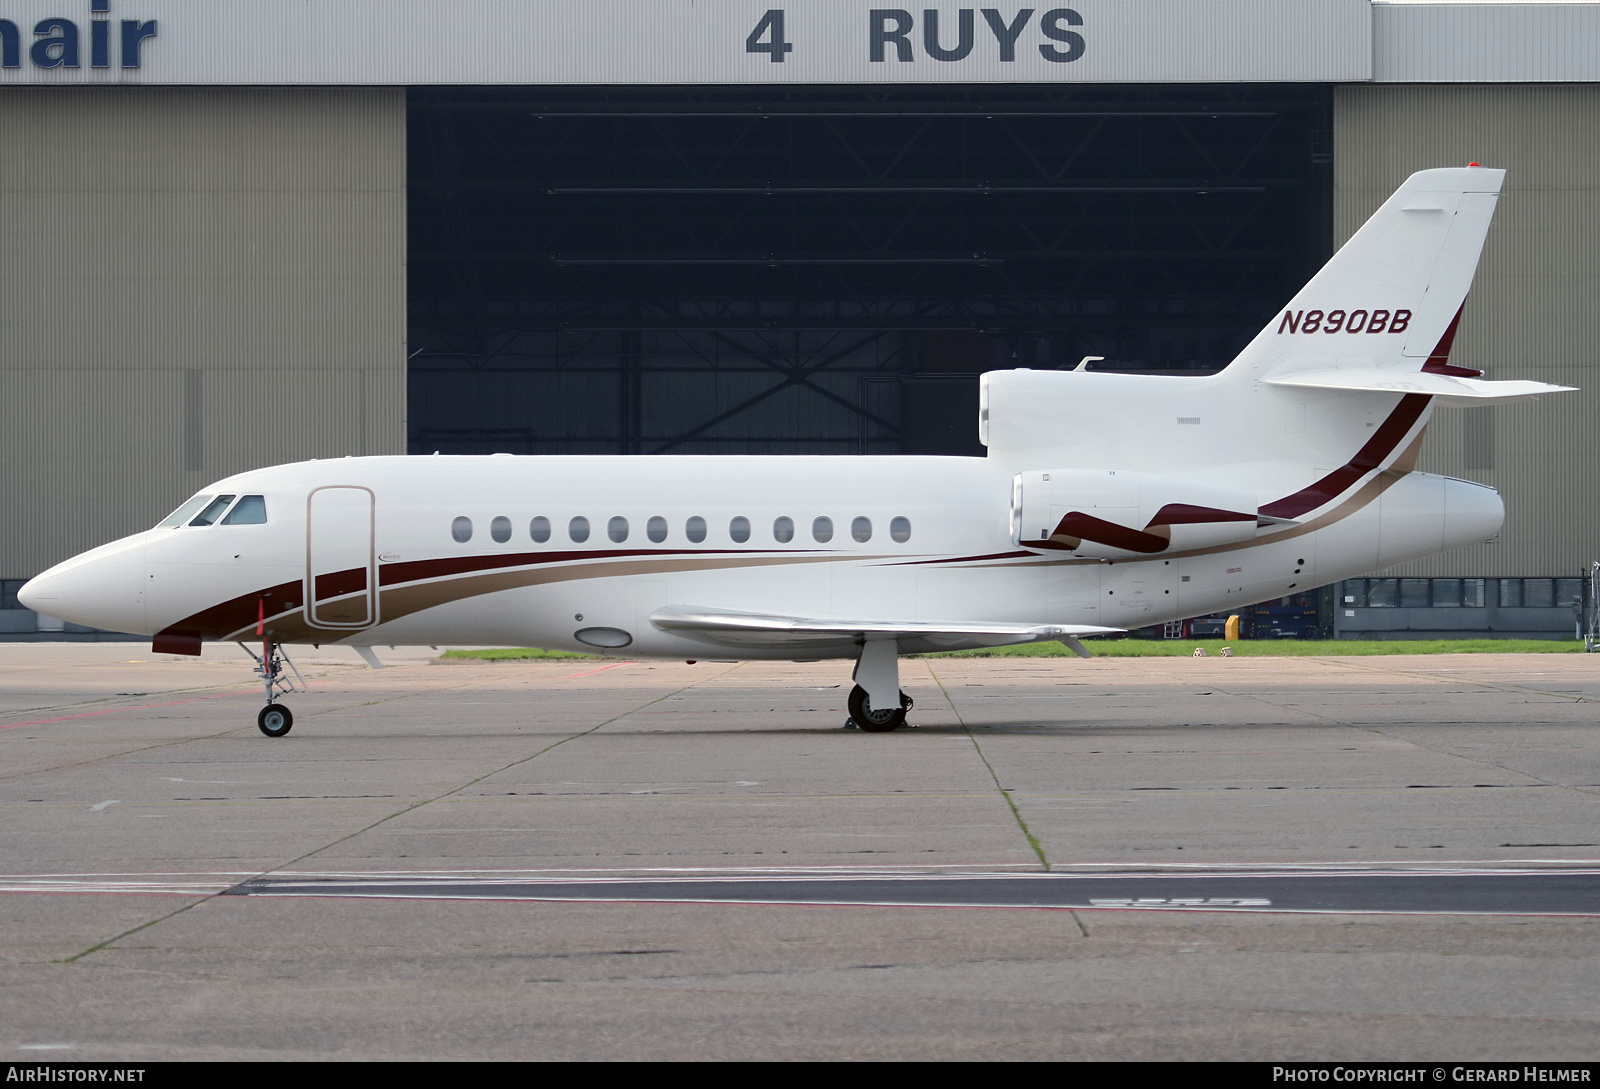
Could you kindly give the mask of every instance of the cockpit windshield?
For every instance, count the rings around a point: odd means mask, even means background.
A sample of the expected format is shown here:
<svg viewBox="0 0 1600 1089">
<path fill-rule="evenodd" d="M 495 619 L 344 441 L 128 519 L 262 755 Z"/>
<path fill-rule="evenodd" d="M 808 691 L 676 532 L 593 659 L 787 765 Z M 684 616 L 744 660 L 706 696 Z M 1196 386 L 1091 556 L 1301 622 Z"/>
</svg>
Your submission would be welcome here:
<svg viewBox="0 0 1600 1089">
<path fill-rule="evenodd" d="M 198 495 L 191 498 L 165 519 L 158 523 L 158 528 L 173 528 L 183 525 L 209 501 L 211 497 L 207 495 Z"/>
<path fill-rule="evenodd" d="M 264 497 L 260 495 L 244 495 L 223 520 L 223 525 L 247 525 L 264 524 L 268 521 Z"/>
<path fill-rule="evenodd" d="M 236 496 L 230 495 L 218 495 L 196 516 L 190 522 L 190 526 L 208 526 L 217 521 L 232 502 Z"/>
<path fill-rule="evenodd" d="M 160 523 L 157 528 L 174 528 L 182 526 L 205 527 L 220 523 L 224 525 L 259 525 L 268 523 L 266 505 L 263 495 L 244 495 L 234 504 L 235 494 L 214 495 L 195 495 Z"/>
</svg>

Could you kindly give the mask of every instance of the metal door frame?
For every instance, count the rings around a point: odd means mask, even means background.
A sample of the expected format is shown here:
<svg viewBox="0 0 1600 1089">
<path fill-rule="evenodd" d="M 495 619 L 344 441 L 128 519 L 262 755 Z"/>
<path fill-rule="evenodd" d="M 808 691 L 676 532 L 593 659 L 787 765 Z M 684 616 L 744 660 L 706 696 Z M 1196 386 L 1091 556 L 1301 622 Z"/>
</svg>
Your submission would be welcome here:
<svg viewBox="0 0 1600 1089">
<path fill-rule="evenodd" d="M 328 485 L 315 488 L 308 493 L 306 508 L 306 574 L 304 588 L 304 616 L 309 627 L 333 631 L 359 631 L 375 626 L 380 622 L 379 610 L 380 598 L 377 581 L 376 540 L 376 494 L 371 488 L 354 485 Z M 313 500 L 319 492 L 335 490 L 365 492 L 369 501 L 367 556 L 367 619 L 356 623 L 322 621 L 317 618 L 316 573 L 313 567 Z"/>
</svg>

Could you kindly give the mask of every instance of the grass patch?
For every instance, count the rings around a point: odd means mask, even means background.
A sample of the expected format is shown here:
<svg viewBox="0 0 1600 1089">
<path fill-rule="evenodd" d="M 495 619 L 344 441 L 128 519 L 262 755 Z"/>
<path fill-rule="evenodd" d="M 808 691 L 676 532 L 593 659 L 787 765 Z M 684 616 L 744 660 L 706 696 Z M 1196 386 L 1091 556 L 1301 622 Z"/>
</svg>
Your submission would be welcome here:
<svg viewBox="0 0 1600 1089">
<path fill-rule="evenodd" d="M 551 659 L 592 659 L 600 656 L 554 650 L 548 650 L 536 648 L 492 648 L 472 650 L 448 650 L 440 657 L 445 660 L 485 660 L 489 661 Z"/>
<path fill-rule="evenodd" d="M 1286 656 L 1360 656 L 1465 653 L 1583 653 L 1584 643 L 1574 640 L 1492 639 L 1410 640 L 1241 640 L 1230 643 L 1217 639 L 1167 640 L 1124 639 L 1087 639 L 1083 644 L 1097 657 L 1190 657 L 1196 648 L 1204 648 L 1209 656 L 1217 656 L 1224 646 L 1231 646 L 1235 656 L 1281 657 Z M 922 654 L 914 657 L 1071 657 L 1074 653 L 1058 641 L 1014 646 Z"/>
</svg>

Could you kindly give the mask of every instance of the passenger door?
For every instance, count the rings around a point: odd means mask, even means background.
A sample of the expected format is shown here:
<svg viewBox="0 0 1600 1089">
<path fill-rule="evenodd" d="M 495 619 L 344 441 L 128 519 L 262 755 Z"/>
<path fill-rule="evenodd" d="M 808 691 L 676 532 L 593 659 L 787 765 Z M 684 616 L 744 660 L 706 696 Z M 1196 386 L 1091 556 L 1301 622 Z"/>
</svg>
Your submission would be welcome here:
<svg viewBox="0 0 1600 1089">
<path fill-rule="evenodd" d="M 378 623 L 375 544 L 375 495 L 369 488 L 354 486 L 328 486 L 313 490 L 308 498 L 307 537 L 306 618 L 310 627 L 333 630 L 359 630 Z"/>
</svg>

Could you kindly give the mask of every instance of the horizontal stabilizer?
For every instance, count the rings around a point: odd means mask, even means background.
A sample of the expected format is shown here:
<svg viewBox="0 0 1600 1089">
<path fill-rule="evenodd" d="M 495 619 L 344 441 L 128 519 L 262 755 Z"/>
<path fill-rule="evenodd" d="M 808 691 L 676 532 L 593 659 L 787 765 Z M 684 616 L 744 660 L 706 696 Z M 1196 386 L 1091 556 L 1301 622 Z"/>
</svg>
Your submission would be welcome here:
<svg viewBox="0 0 1600 1089">
<path fill-rule="evenodd" d="M 1268 385 L 1335 390 L 1339 391 L 1429 395 L 1446 405 L 1477 406 L 1508 402 L 1537 395 L 1572 391 L 1576 388 L 1527 380 L 1495 381 L 1453 376 L 1423 371 L 1401 372 L 1391 368 L 1370 367 L 1331 369 L 1294 373 L 1266 379 Z"/>
<path fill-rule="evenodd" d="M 1089 656 L 1078 641 L 1079 636 L 1119 633 L 1125 629 L 1084 625 L 1041 625 L 1028 623 L 889 621 L 883 620 L 819 619 L 684 606 L 669 606 L 657 610 L 649 617 L 655 627 L 731 646 L 781 648 L 798 648 L 845 644 L 871 638 L 895 638 L 906 653 L 927 649 L 993 646 L 1053 640 L 1061 640 L 1085 658 Z"/>
</svg>

